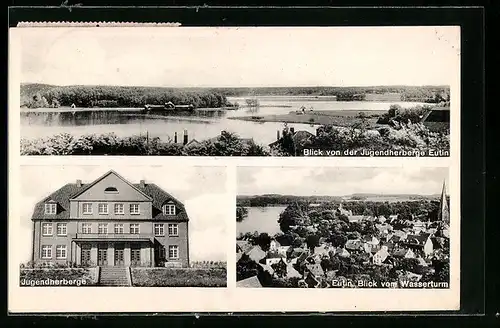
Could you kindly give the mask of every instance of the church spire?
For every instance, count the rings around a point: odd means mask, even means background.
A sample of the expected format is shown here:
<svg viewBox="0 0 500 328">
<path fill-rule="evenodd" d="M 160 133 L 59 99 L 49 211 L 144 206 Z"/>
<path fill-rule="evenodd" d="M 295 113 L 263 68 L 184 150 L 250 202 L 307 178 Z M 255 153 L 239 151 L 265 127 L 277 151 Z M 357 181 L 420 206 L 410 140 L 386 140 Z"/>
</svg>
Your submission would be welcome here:
<svg viewBox="0 0 500 328">
<path fill-rule="evenodd" d="M 443 185 L 440 200 L 439 220 L 447 224 L 449 224 L 449 215 L 450 217 L 449 211 L 448 204 L 446 196 L 446 187 L 445 180 L 443 180 Z"/>
</svg>

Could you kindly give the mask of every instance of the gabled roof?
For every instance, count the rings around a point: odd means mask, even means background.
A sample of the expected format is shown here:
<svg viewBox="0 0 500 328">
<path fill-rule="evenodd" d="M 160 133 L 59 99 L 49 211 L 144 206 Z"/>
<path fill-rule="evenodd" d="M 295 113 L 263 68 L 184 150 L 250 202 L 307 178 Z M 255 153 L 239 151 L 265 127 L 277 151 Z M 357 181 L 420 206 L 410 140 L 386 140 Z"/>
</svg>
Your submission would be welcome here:
<svg viewBox="0 0 500 328">
<path fill-rule="evenodd" d="M 259 280 L 257 276 L 253 276 L 236 282 L 236 286 L 239 287 L 254 288 L 258 288 L 262 287 L 262 285 Z"/>
<path fill-rule="evenodd" d="M 79 190 L 76 194 L 72 195 L 70 200 L 75 198 L 91 188 L 99 182 L 105 178 L 110 175 L 114 175 L 116 176 L 127 184 L 132 188 L 137 190 L 140 193 L 150 200 L 152 200 L 151 197 L 146 194 L 142 191 L 138 189 L 131 183 L 113 170 L 111 170 L 106 173 L 100 177 L 89 184 L 87 184 L 81 188 L 79 188 Z"/>
<path fill-rule="evenodd" d="M 424 246 L 424 245 L 429 238 L 430 236 L 430 234 L 424 233 L 417 235 L 408 235 L 406 240 L 405 243 L 409 245 L 420 246 Z"/>
<path fill-rule="evenodd" d="M 320 264 L 306 264 L 306 270 L 311 273 L 316 277 L 324 275 L 324 272 Z"/>
<path fill-rule="evenodd" d="M 33 213 L 32 220 L 39 220 L 44 219 L 49 220 L 67 220 L 70 216 L 70 200 L 82 193 L 82 189 L 88 190 L 90 185 L 95 184 L 84 184 L 80 187 L 75 183 L 70 183 L 65 185 L 40 201 L 36 205 Z M 152 214 L 152 220 L 183 221 L 187 221 L 189 220 L 183 204 L 171 195 L 163 190 L 155 184 L 145 184 L 143 188 L 140 184 L 131 184 L 127 181 L 132 187 L 152 200 L 152 205 L 153 209 Z M 176 206 L 176 215 L 163 215 L 162 206 L 166 201 L 172 201 Z M 49 201 L 53 201 L 57 203 L 57 213 L 54 215 L 45 215 L 45 208 L 44 204 Z"/>
<path fill-rule="evenodd" d="M 364 250 L 364 246 L 362 241 L 358 240 L 348 240 L 345 245 L 345 249 L 350 250 L 360 250 L 360 251 Z"/>
</svg>

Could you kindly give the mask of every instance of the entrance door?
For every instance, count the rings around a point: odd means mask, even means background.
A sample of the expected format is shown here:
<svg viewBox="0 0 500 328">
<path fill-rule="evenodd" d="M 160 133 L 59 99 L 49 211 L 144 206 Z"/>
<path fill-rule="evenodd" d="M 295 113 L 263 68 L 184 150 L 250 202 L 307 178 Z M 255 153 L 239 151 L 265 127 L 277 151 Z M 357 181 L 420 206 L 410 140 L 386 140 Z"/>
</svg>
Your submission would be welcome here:
<svg viewBox="0 0 500 328">
<path fill-rule="evenodd" d="M 138 246 L 132 246 L 131 249 L 131 266 L 139 266 L 141 263 L 141 248 Z"/>
<path fill-rule="evenodd" d="M 122 245 L 116 245 L 115 248 L 114 252 L 114 256 L 115 266 L 123 266 L 124 264 L 124 246 Z"/>
<path fill-rule="evenodd" d="M 85 266 L 87 266 L 91 264 L 91 245 L 85 244 L 84 243 L 81 247 L 81 264 Z"/>
<path fill-rule="evenodd" d="M 99 246 L 98 249 L 98 265 L 101 266 L 107 266 L 108 262 L 107 261 L 107 250 L 108 252 L 107 246 Z"/>
</svg>

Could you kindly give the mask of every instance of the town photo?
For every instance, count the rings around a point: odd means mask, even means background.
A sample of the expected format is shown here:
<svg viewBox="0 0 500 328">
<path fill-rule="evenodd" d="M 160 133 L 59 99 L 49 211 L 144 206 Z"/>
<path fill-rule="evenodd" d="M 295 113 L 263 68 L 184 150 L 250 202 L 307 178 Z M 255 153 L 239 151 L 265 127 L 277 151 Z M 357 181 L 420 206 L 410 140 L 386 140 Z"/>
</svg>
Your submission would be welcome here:
<svg viewBox="0 0 500 328">
<path fill-rule="evenodd" d="M 339 167 L 335 168 L 317 167 L 239 167 L 238 172 L 236 220 L 237 230 L 236 248 L 237 256 L 236 271 L 237 287 L 246 288 L 275 287 L 290 288 L 449 288 L 450 278 L 450 221 L 457 225 L 457 220 L 450 218 L 450 202 L 448 184 L 448 167 Z"/>
<path fill-rule="evenodd" d="M 459 109 L 452 106 L 454 81 L 459 65 L 459 27 L 412 27 L 204 28 L 139 27 L 132 29 L 115 27 L 85 28 L 23 28 L 19 33 L 22 47 L 19 80 L 20 103 L 13 113 L 20 111 L 20 155 L 153 155 L 176 156 L 319 156 L 446 157 L 450 155 L 450 117 L 458 117 Z"/>
<path fill-rule="evenodd" d="M 137 166 L 21 166 L 21 201 L 20 234 L 16 238 L 17 252 L 16 257 L 20 259 L 20 286 L 124 286 L 147 287 L 226 287 L 226 224 L 228 215 L 223 208 L 228 197 L 225 190 L 226 176 L 224 168 L 213 167 Z"/>
</svg>

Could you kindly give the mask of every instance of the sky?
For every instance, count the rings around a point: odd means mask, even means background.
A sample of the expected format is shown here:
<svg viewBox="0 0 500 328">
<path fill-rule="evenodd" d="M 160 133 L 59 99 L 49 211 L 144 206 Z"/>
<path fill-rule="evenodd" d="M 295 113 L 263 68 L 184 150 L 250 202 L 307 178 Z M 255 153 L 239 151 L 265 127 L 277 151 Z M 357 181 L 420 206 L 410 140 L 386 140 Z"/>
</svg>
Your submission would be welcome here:
<svg viewBox="0 0 500 328">
<path fill-rule="evenodd" d="M 439 194 L 442 189 L 443 179 L 448 186 L 448 168 L 425 168 L 412 166 L 408 167 L 375 168 L 369 167 L 339 167 L 335 168 L 313 167 L 239 167 L 237 173 L 237 191 L 239 195 L 283 194 L 288 195 L 311 196 L 315 195 L 336 196 L 343 196 L 355 193 L 400 194 L 415 194 L 426 195 Z"/>
<path fill-rule="evenodd" d="M 169 164 L 168 169 L 161 166 L 153 166 L 145 168 L 144 166 L 116 166 L 112 167 L 100 166 L 21 166 L 21 173 L 21 216 L 20 220 L 21 234 L 19 238 L 19 247 L 23 247 L 22 254 L 24 261 L 29 261 L 31 254 L 31 245 L 32 229 L 31 216 L 36 203 L 67 183 L 75 183 L 78 178 L 84 183 L 91 183 L 112 169 L 131 183 L 137 183 L 141 180 L 156 184 L 183 203 L 189 216 L 190 259 L 194 261 L 203 260 L 226 261 L 227 257 L 226 228 L 226 223 L 232 213 L 228 211 L 225 202 L 233 197 L 226 193 L 226 175 L 224 167 L 202 167 L 190 166 L 176 167 Z"/>
<path fill-rule="evenodd" d="M 259 27 L 237 28 L 207 27 L 136 27 L 120 28 L 114 27 L 86 28 L 26 28 L 18 29 L 22 39 L 21 82 L 43 83 L 59 85 L 111 85 L 189 87 L 326 86 L 421 85 L 450 85 L 458 68 L 460 49 L 459 27 L 430 27 Z"/>
</svg>

